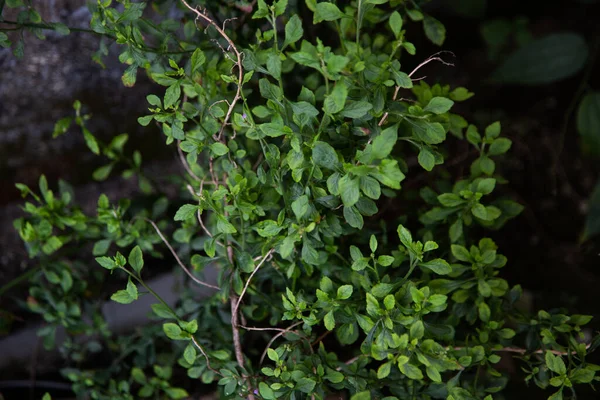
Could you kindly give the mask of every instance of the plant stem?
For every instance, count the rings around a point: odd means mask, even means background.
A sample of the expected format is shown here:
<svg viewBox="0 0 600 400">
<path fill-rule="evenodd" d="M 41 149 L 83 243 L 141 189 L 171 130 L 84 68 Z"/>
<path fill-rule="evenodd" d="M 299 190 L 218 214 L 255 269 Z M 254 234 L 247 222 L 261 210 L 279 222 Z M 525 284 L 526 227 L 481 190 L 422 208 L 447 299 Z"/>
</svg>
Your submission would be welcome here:
<svg viewBox="0 0 600 400">
<path fill-rule="evenodd" d="M 42 264 L 37 264 L 36 266 L 29 269 L 17 277 L 7 283 L 0 288 L 0 297 L 6 292 L 12 288 L 18 285 L 27 280 L 41 269 Z"/>
</svg>

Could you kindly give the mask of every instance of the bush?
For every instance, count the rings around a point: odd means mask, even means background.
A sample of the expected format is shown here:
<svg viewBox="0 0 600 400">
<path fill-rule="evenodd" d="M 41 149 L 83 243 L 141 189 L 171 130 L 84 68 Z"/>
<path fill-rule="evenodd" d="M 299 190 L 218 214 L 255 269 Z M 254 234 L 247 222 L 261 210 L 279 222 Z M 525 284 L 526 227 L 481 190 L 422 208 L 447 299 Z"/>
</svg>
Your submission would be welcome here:
<svg viewBox="0 0 600 400">
<path fill-rule="evenodd" d="M 32 257 L 40 258 L 40 271 L 32 277 L 28 306 L 48 322 L 40 333 L 51 348 L 56 328 L 63 325 L 71 335 L 61 346 L 70 367 L 63 370 L 79 396 L 97 399 L 184 398 L 196 380 L 218 383 L 221 398 L 324 398 L 331 393 L 348 393 L 352 399 L 500 399 L 510 377 L 501 367 L 503 359 L 517 354 L 527 380 L 550 392 L 552 400 L 575 394 L 574 385 L 594 382 L 599 367 L 586 361 L 587 354 L 598 346 L 598 338 L 584 343 L 582 328 L 592 317 L 543 311 L 530 315 L 519 303 L 523 291 L 500 277 L 500 270 L 508 262 L 485 232 L 496 230 L 522 211 L 522 206 L 502 195 L 501 160 L 511 146 L 498 121 L 481 130 L 451 111 L 454 103 L 468 100 L 474 94 L 462 87 L 428 83 L 419 74 L 432 63 L 450 65 L 452 54 L 442 52 L 423 59 L 405 35 L 407 24 L 419 21 L 431 42 L 442 45 L 446 31 L 441 23 L 405 1 L 367 0 L 341 4 L 307 0 L 305 5 L 281 0 L 268 5 L 262 0 L 255 5 L 219 6 L 209 11 L 178 3 L 188 19 L 181 31 L 179 21 L 161 16 L 177 3 L 155 2 L 155 23 L 143 16 L 144 3 L 125 2 L 112 8 L 110 0 L 93 5 L 92 30 L 124 47 L 119 59 L 129 65 L 122 76 L 125 85 L 134 85 L 139 69 L 166 90 L 147 96 L 149 114 L 137 119 L 142 126 L 156 125 L 179 154 L 186 175 L 170 180 L 181 192 L 171 197 L 142 168 L 142 153 L 125 151 L 128 135 L 119 135 L 105 145 L 86 128 L 82 105 L 75 103 L 75 115 L 58 121 L 55 134 L 65 133 L 72 122 L 79 126 L 91 151 L 110 160 L 93 174 L 100 181 L 121 167 L 124 178 L 138 177 L 141 191 L 159 197 L 152 204 L 100 195 L 96 215 L 86 215 L 73 203 L 72 190 L 62 181 L 56 195 L 42 175 L 38 194 L 23 184 L 17 187 L 32 200 L 24 205 L 27 216 L 14 222 Z M 161 322 L 162 330 L 152 323 L 132 336 L 116 336 L 109 331 L 99 308 L 104 295 L 95 288 L 109 275 L 123 286 L 109 297 L 116 302 L 129 305 L 145 292 L 157 297 L 150 320 Z M 171 307 L 147 285 L 145 262 L 162 257 L 165 247 L 187 277 L 178 306 Z M 30 8 L 21 29 L 66 29 L 39 21 Z M 78 248 L 92 242 L 95 264 L 83 255 L 69 256 L 65 249 Z M 99 369 L 91 354 L 103 350 L 118 360 Z M 197 301 L 191 288 L 197 284 L 212 292 L 209 299 Z M 473 152 L 452 158 L 457 143 L 466 139 Z M 218 282 L 208 283 L 201 276 L 205 269 L 217 269 Z M 81 334 L 100 338 L 90 343 L 73 340 Z M 452 166 L 470 160 L 467 174 Z M 419 64 L 410 72 L 399 60 Z M 187 371 L 188 381 L 182 380 L 178 371 Z"/>
</svg>

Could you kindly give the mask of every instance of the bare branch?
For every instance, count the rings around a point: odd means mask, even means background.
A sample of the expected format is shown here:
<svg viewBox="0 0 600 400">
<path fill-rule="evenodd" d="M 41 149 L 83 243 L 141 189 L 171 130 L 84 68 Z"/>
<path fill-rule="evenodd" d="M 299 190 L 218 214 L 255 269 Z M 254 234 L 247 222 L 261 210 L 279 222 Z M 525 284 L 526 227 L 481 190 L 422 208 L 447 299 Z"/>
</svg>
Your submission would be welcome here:
<svg viewBox="0 0 600 400">
<path fill-rule="evenodd" d="M 201 180 L 192 170 L 185 157 L 182 150 L 181 151 L 180 145 L 181 141 L 179 140 L 178 139 L 177 146 L 178 153 L 181 163 L 188 174 L 195 180 L 200 182 Z"/>
<path fill-rule="evenodd" d="M 215 373 L 221 376 L 223 376 L 220 372 L 216 370 L 211 367 L 209 359 L 205 351 L 193 335 L 192 334 L 191 339 L 194 344 L 199 350 L 201 352 L 205 359 L 207 364 L 207 368 L 214 372 Z"/>
<path fill-rule="evenodd" d="M 410 78 L 421 68 L 432 61 L 436 61 L 440 62 L 445 65 L 450 66 L 454 66 L 454 64 L 446 61 L 439 57 L 442 54 L 449 54 L 455 57 L 454 53 L 447 51 L 441 51 L 432 55 L 422 62 L 409 73 L 408 76 Z M 386 112 L 382 117 L 377 126 L 382 126 L 385 122 L 390 112 Z M 395 101 L 398 95 L 401 86 L 396 86 L 392 100 Z M 426 77 L 420 77 L 422 78 L 412 79 L 413 81 L 418 80 L 424 79 Z"/>
<path fill-rule="evenodd" d="M 192 280 L 200 285 L 208 287 L 216 290 L 220 290 L 220 288 L 205 282 L 195 277 L 183 263 L 178 256 L 174 249 L 166 239 L 156 224 L 152 220 L 145 218 L 145 220 L 151 224 L 163 242 L 168 248 L 176 260 L 179 265 L 183 270 Z"/>
<path fill-rule="evenodd" d="M 261 356 L 259 363 L 259 365 L 262 365 L 264 358 L 266 355 L 268 350 L 276 339 L 280 337 L 286 333 L 291 332 L 293 328 L 303 323 L 303 321 L 298 321 L 286 329 L 273 336 L 265 348 Z M 312 352 L 312 349 L 309 345 L 309 347 Z"/>
<path fill-rule="evenodd" d="M 274 249 L 270 249 L 265 255 L 255 268 L 248 279 L 245 285 L 235 306 L 233 310 L 233 312 L 237 314 L 240 304 L 251 281 L 253 277 L 260 268 L 264 263 L 272 254 L 274 251 Z"/>
<path fill-rule="evenodd" d="M 241 97 L 241 92 L 243 79 L 242 56 L 232 40 L 219 25 L 218 25 L 204 13 L 190 6 L 186 0 L 180 0 L 188 9 L 196 14 L 198 19 L 201 19 L 210 25 L 212 25 L 217 31 L 228 43 L 230 49 L 234 52 L 236 60 L 234 63 L 238 68 L 238 78 L 236 94 L 231 102 L 220 130 L 218 137 L 219 141 L 222 138 L 223 132 L 233 112 L 233 110 L 237 102 Z M 223 53 L 228 56 L 227 52 Z"/>
</svg>

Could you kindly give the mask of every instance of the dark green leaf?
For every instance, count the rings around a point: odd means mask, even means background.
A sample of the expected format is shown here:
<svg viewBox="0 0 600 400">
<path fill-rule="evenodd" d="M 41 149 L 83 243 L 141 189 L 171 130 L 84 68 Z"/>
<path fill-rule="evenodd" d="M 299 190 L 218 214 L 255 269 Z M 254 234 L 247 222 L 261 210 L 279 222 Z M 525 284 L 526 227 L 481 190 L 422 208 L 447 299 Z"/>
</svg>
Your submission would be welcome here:
<svg viewBox="0 0 600 400">
<path fill-rule="evenodd" d="M 323 168 L 334 170 L 338 168 L 340 164 L 338 160 L 337 154 L 335 150 L 332 146 L 325 142 L 317 141 L 314 146 L 312 150 L 312 158 L 315 163 L 319 166 Z"/>
<path fill-rule="evenodd" d="M 424 31 L 428 39 L 435 44 L 442 47 L 446 37 L 446 29 L 442 23 L 436 19 L 428 15 L 425 15 L 423 22 Z"/>
<path fill-rule="evenodd" d="M 504 61 L 492 76 L 493 81 L 499 83 L 534 85 L 542 85 L 558 81 L 573 75 L 583 68 L 588 57 L 588 47 L 583 36 L 579 34 L 570 32 L 551 34 L 539 39 L 530 42 L 518 49 Z"/>
</svg>

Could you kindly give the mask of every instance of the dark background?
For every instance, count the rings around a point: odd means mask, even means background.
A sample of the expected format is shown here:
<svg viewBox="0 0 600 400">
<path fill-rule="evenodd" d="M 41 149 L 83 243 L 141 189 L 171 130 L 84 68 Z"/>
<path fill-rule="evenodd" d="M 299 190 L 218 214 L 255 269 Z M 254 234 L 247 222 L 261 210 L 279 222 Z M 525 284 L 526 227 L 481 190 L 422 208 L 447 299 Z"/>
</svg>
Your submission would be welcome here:
<svg viewBox="0 0 600 400">
<path fill-rule="evenodd" d="M 594 314 L 590 329 L 600 330 L 600 269 L 600 239 L 593 237 L 582 240 L 586 218 L 594 205 L 590 199 L 598 177 L 598 159 L 584 145 L 576 128 L 577 108 L 583 94 L 600 88 L 598 58 L 600 31 L 600 1 L 568 1 L 454 0 L 429 2 L 423 8 L 446 26 L 447 38 L 442 48 L 455 54 L 454 67 L 430 64 L 423 71 L 431 85 L 437 80 L 452 86 L 465 86 L 476 95 L 468 101 L 457 105 L 454 110 L 480 127 L 499 119 L 502 124 L 502 134 L 514 141 L 511 150 L 497 167 L 509 182 L 502 189 L 526 208 L 524 212 L 492 236 L 510 262 L 501 272 L 511 285 L 520 283 L 530 298 L 532 310 L 566 307 L 570 313 Z M 136 124 L 136 118 L 144 112 L 143 97 L 154 89 L 146 80 L 140 79 L 134 88 L 124 88 L 119 80 L 123 69 L 112 53 L 106 70 L 91 62 L 91 54 L 96 50 L 97 38 L 83 33 L 74 33 L 67 37 L 50 36 L 43 42 L 30 37 L 27 41 L 24 59 L 16 61 L 8 49 L 0 49 L 0 287 L 18 277 L 29 265 L 25 250 L 12 226 L 12 220 L 20 215 L 20 199 L 13 183 L 22 182 L 35 187 L 40 173 L 45 173 L 52 184 L 60 177 L 73 183 L 84 204 L 93 207 L 99 192 L 118 192 L 122 197 L 137 189 L 116 178 L 100 185 L 91 181 L 90 173 L 100 162 L 90 156 L 80 135 L 73 132 L 57 139 L 50 138 L 55 120 L 71 113 L 72 100 L 80 99 L 94 116 L 89 129 L 101 138 L 125 132 L 143 140 L 148 148 L 144 155 L 153 169 L 177 171 L 176 155 L 169 150 L 158 152 L 162 139 L 159 135 L 151 135 Z M 494 70 L 518 47 L 520 38 L 530 36 L 532 40 L 565 30 L 583 35 L 589 48 L 589 57 L 584 68 L 571 77 L 542 86 L 490 84 L 489 79 Z M 14 315 L 0 315 L 0 336 L 26 326 L 32 316 L 10 307 L 27 294 L 23 285 L 0 297 L 0 308 L 13 309 Z M 54 17 L 70 25 L 86 26 L 89 17 L 82 8 L 83 1 L 65 1 L 46 11 L 45 17 Z M 426 40 L 418 23 L 408 23 L 407 29 L 418 50 L 417 56 L 406 60 L 408 70 L 441 49 Z M 507 41 L 495 51 L 480 33 L 485 25 L 500 19 L 514 24 Z M 551 392 L 541 393 L 539 389 L 514 386 L 505 398 L 546 398 Z M 457 153 L 449 157 L 461 157 L 465 145 L 451 144 Z M 594 392 L 582 391 L 581 399 L 597 398 Z M 519 372 L 518 364 L 507 366 Z"/>
</svg>

